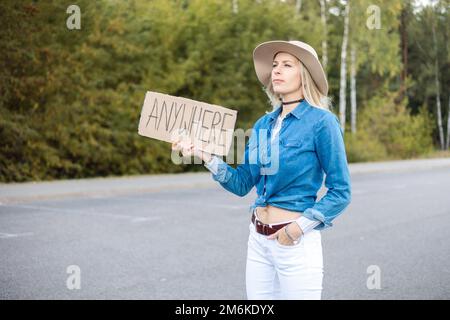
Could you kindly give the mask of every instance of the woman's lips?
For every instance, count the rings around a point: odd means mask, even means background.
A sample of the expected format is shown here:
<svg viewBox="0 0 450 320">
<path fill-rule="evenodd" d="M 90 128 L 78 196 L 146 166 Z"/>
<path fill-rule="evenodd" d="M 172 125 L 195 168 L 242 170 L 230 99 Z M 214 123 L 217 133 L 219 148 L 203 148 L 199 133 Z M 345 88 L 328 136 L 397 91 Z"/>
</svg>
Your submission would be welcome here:
<svg viewBox="0 0 450 320">
<path fill-rule="evenodd" d="M 282 80 L 273 80 L 273 83 L 281 83 L 285 81 Z"/>
</svg>

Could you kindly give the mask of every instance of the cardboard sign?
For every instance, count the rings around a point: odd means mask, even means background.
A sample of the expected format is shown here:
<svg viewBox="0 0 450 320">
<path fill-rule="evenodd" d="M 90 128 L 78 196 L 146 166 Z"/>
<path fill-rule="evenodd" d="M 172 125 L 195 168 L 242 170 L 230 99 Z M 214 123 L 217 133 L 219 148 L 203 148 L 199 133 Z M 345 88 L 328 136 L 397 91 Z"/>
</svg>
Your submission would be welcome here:
<svg viewBox="0 0 450 320">
<path fill-rule="evenodd" d="M 218 155 L 227 155 L 229 149 L 232 143 L 234 128 L 237 116 L 237 111 L 219 106 L 185 98 L 172 96 L 160 93 L 147 91 L 141 113 L 138 131 L 140 135 L 164 141 L 171 143 L 177 135 L 183 134 L 189 136 L 194 145 L 201 150 Z"/>
</svg>

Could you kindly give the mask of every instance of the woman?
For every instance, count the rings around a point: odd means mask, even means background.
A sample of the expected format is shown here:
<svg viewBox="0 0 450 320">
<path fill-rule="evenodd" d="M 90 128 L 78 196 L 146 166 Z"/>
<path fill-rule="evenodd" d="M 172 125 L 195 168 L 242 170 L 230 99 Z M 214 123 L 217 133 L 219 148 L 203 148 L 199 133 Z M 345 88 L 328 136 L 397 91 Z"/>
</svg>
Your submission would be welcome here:
<svg viewBox="0 0 450 320">
<path fill-rule="evenodd" d="M 321 230 L 331 226 L 331 222 L 349 205 L 351 197 L 351 186 L 342 131 L 337 117 L 329 110 L 328 85 L 326 77 L 315 50 L 306 43 L 299 41 L 270 41 L 258 45 L 253 52 L 254 64 L 258 79 L 264 86 L 274 108 L 273 112 L 267 114 L 256 121 L 249 141 L 246 145 L 244 163 L 234 169 L 220 158 L 199 150 L 192 144 L 174 142 L 173 150 L 182 150 L 183 156 L 196 155 L 205 161 L 205 166 L 212 172 L 213 178 L 227 190 L 243 197 L 256 185 L 257 197 L 250 209 L 252 213 L 246 265 L 246 286 L 248 299 L 321 299 L 323 272 Z M 328 189 L 326 194 L 316 203 L 317 193 L 322 184 L 324 172 L 326 176 L 325 184 Z"/>
</svg>

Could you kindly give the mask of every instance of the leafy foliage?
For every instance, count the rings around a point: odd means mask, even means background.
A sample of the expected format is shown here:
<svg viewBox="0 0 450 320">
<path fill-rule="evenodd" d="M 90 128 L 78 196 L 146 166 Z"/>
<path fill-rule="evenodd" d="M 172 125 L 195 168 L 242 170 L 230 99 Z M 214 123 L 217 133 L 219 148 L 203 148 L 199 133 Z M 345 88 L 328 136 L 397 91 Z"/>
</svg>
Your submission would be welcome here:
<svg viewBox="0 0 450 320">
<path fill-rule="evenodd" d="M 171 173 L 205 169 L 197 165 L 175 165 L 171 160 L 170 144 L 138 136 L 137 127 L 145 92 L 150 90 L 212 103 L 238 110 L 237 128 L 247 129 L 271 107 L 255 75 L 252 58 L 253 49 L 261 42 L 276 39 L 300 39 L 314 46 L 320 55 L 322 31 L 319 2 L 305 2 L 299 15 L 295 9 L 295 1 L 262 0 L 258 1 L 238 1 L 240 11 L 233 13 L 231 0 L 186 0 L 76 1 L 81 10 L 81 30 L 69 30 L 66 25 L 68 1 L 5 0 L 0 2 L 0 177 L 3 182 L 156 173 Z M 430 141 L 428 111 L 412 117 L 407 110 L 424 104 L 428 97 L 420 97 L 413 106 L 405 102 L 398 106 L 389 98 L 396 89 L 397 75 L 400 69 L 397 28 L 399 8 L 390 2 L 381 0 L 380 6 L 388 10 L 383 17 L 383 29 L 377 35 L 358 27 L 358 17 L 365 14 L 363 3 L 355 8 L 353 40 L 358 43 L 358 97 L 362 112 L 358 115 L 359 129 L 356 138 L 346 135 L 350 160 L 370 160 L 391 157 L 411 157 L 430 147 Z M 337 96 L 339 80 L 339 56 L 342 31 L 342 17 L 329 15 L 328 19 L 329 43 L 329 69 L 328 74 L 332 97 Z M 342 7 L 341 1 L 326 1 L 331 6 Z M 445 39 L 444 28 L 438 28 L 439 39 Z M 423 77 L 417 82 L 426 86 L 429 78 Z M 374 146 L 364 150 L 369 139 Z M 442 78 L 443 84 L 448 83 L 448 78 Z"/>
</svg>

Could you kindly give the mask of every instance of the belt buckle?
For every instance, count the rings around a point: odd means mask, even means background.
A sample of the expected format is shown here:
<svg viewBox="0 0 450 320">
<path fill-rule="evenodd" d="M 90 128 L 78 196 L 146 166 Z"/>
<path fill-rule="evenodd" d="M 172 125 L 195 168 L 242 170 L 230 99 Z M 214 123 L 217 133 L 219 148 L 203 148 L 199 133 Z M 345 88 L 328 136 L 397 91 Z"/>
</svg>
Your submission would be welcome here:
<svg viewBox="0 0 450 320">
<path fill-rule="evenodd" d="M 263 222 L 259 221 L 255 216 L 255 227 L 257 230 L 258 225 L 262 227 L 262 233 L 265 235 L 269 235 L 269 228 L 271 228 L 273 227 L 269 224 L 261 223 Z"/>
<path fill-rule="evenodd" d="M 263 226 L 263 234 L 265 235 L 269 235 L 267 229 L 265 229 L 269 226 L 266 224 L 262 224 Z"/>
</svg>

